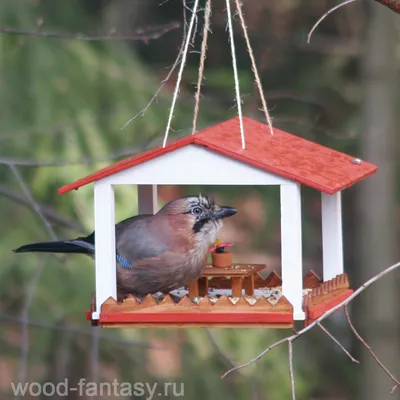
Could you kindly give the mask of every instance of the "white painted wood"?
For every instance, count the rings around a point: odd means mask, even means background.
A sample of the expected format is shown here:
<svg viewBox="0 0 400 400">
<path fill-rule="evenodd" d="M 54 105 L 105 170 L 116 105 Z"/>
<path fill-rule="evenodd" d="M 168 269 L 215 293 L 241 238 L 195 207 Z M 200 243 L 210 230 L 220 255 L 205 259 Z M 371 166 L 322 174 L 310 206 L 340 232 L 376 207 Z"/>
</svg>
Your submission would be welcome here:
<svg viewBox="0 0 400 400">
<path fill-rule="evenodd" d="M 116 258 L 115 235 L 115 211 L 114 190 L 113 186 L 105 182 L 99 181 L 94 184 L 95 232 L 95 254 L 96 276 L 96 311 L 100 313 L 100 308 L 103 302 L 110 296 L 117 300 L 116 285 Z"/>
<path fill-rule="evenodd" d="M 302 235 L 301 212 L 301 198 L 300 185 L 294 182 L 287 185 L 282 185 L 280 189 L 281 203 L 281 251 L 282 273 L 282 286 L 283 294 L 294 307 L 294 315 L 295 319 L 304 319 L 303 306 L 302 308 L 303 298 L 303 282 L 302 259 Z"/>
<path fill-rule="evenodd" d="M 290 183 L 291 181 L 241 162 L 196 145 L 190 145 L 174 151 L 103 179 L 103 181 L 112 184 L 165 185 L 275 185 Z"/>
<path fill-rule="evenodd" d="M 153 214 L 157 213 L 158 209 L 157 185 L 138 185 L 138 206 L 139 214 Z"/>
<path fill-rule="evenodd" d="M 343 257 L 342 217 L 341 198 L 341 192 L 332 195 L 321 193 L 322 228 L 323 260 L 323 281 L 327 281 L 344 272 Z"/>
</svg>

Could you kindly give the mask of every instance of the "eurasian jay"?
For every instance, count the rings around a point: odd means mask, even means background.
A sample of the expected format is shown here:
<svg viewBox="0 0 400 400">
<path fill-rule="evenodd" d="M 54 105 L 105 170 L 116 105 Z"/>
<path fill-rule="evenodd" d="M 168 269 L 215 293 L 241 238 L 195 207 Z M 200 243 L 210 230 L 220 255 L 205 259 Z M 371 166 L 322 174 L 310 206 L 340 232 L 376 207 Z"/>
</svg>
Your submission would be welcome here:
<svg viewBox="0 0 400 400">
<path fill-rule="evenodd" d="M 154 215 L 140 215 L 131 217 L 116 224 L 116 233 L 117 287 L 118 300 L 129 294 L 140 296 L 161 292 L 166 293 L 172 290 L 188 285 L 200 277 L 207 260 L 208 250 L 215 241 L 217 233 L 223 224 L 221 219 L 237 214 L 236 208 L 216 205 L 211 198 L 202 195 L 183 197 L 170 202 Z M 14 250 L 15 253 L 32 252 L 59 253 L 72 253 L 85 254 L 94 258 L 95 246 L 95 231 L 88 236 L 66 241 L 44 242 L 29 244 Z"/>
</svg>

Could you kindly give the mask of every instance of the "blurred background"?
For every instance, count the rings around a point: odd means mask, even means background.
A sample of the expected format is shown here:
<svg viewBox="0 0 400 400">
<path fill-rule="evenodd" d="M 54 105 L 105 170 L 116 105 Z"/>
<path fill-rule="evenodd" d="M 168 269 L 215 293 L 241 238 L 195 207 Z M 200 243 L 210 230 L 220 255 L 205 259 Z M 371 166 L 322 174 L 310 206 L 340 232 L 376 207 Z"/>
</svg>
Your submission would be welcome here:
<svg viewBox="0 0 400 400">
<path fill-rule="evenodd" d="M 9 382 L 59 382 L 69 378 L 71 385 L 82 377 L 92 381 L 184 382 L 184 399 L 290 399 L 287 346 L 279 347 L 254 364 L 221 380 L 219 376 L 233 365 L 247 361 L 289 332 L 264 329 L 113 330 L 93 329 L 85 319 L 94 286 L 93 262 L 81 256 L 14 255 L 11 250 L 28 242 L 88 234 L 93 228 L 93 186 L 59 197 L 56 189 L 121 158 L 162 143 L 177 75 L 175 71 L 146 113 L 121 130 L 122 126 L 147 105 L 175 62 L 193 1 L 173 0 L 70 0 L 64 3 L 47 0 L 4 0 L 0 2 L 0 218 L 1 234 L 0 303 L 0 399 L 13 398 Z M 400 219 L 398 175 L 400 88 L 400 16 L 375 1 L 357 1 L 327 16 L 307 45 L 307 33 L 320 16 L 339 2 L 328 0 L 309 1 L 289 0 L 282 1 L 246 0 L 242 6 L 269 108 L 276 127 L 379 165 L 379 173 L 343 193 L 345 266 L 354 288 L 397 261 Z M 354 364 L 318 327 L 294 343 L 294 362 L 297 398 L 314 400 L 353 399 L 373 400 L 400 399 L 400 389 L 390 394 L 393 384 L 352 334 L 342 313 L 338 313 L 324 323 L 362 364 Z M 160 187 L 159 196 L 160 205 L 180 195 L 202 191 L 239 208 L 241 213 L 227 222 L 221 237 L 234 243 L 236 261 L 261 262 L 280 272 L 280 221 L 278 192 L 270 189 L 223 187 Z M 352 302 L 351 314 L 356 327 L 395 376 L 400 377 L 400 353 L 399 272 L 395 270 Z M 233 74 L 226 22 L 225 0 L 214 0 L 198 125 L 200 129 L 230 118 L 236 114 Z M 201 5 L 172 126 L 170 139 L 191 133 L 205 1 Z M 304 273 L 311 269 L 321 273 L 320 193 L 303 187 Z M 264 121 L 240 25 L 234 21 L 235 39 L 244 115 Z M 116 191 L 117 220 L 137 212 L 136 188 L 124 187 Z"/>
</svg>

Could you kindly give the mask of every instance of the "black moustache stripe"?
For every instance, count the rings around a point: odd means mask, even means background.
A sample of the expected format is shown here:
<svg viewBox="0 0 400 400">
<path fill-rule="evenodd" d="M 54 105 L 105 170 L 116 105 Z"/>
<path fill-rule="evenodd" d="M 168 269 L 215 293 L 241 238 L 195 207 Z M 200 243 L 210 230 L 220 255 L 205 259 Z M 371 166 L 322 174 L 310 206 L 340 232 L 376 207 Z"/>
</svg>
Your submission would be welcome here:
<svg viewBox="0 0 400 400">
<path fill-rule="evenodd" d="M 193 231 L 196 233 L 199 233 L 205 224 L 211 221 L 213 219 L 211 218 L 205 218 L 196 222 L 193 227 Z"/>
</svg>

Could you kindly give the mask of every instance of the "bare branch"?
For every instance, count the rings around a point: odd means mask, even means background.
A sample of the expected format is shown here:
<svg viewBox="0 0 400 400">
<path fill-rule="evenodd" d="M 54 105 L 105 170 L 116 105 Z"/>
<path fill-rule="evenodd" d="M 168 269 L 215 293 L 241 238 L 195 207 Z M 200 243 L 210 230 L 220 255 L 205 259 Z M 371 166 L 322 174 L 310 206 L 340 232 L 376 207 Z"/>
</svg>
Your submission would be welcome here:
<svg viewBox="0 0 400 400">
<path fill-rule="evenodd" d="M 359 364 L 360 362 L 351 355 L 344 347 L 335 337 L 335 336 L 328 331 L 321 323 L 318 323 L 318 326 L 334 341 L 353 362 Z"/>
<path fill-rule="evenodd" d="M 160 87 L 159 87 L 154 95 L 146 106 L 138 113 L 127 121 L 120 129 L 121 130 L 122 130 L 132 122 L 138 118 L 138 116 L 143 117 L 148 109 L 157 98 L 160 92 L 163 88 L 166 83 L 168 82 L 174 71 L 181 61 L 183 53 L 186 34 L 183 37 L 183 39 L 179 49 L 178 55 L 168 74 L 167 75 L 161 83 Z M 186 25 L 185 28 L 186 30 Z"/>
<path fill-rule="evenodd" d="M 296 396 L 295 395 L 295 384 L 293 366 L 293 345 L 292 341 L 289 341 L 288 344 L 288 350 L 289 366 L 289 370 L 291 385 L 292 400 L 295 400 Z"/>
<path fill-rule="evenodd" d="M 69 39 L 88 41 L 145 41 L 154 40 L 159 38 L 167 33 L 180 27 L 180 23 L 175 22 L 162 26 L 157 26 L 137 29 L 132 35 L 117 35 L 114 30 L 107 35 L 88 35 L 80 33 L 62 32 L 55 32 L 18 29 L 9 27 L 0 27 L 0 34 L 18 35 L 22 35 L 31 37 L 42 38 Z"/>
<path fill-rule="evenodd" d="M 41 161 L 33 159 L 19 159 L 7 157 L 0 157 L 0 164 L 11 166 L 40 167 L 62 166 L 71 165 L 78 165 L 91 164 L 101 162 L 108 162 L 112 159 L 115 159 L 124 156 L 131 156 L 137 153 L 148 149 L 159 143 L 160 139 L 159 140 L 158 135 L 154 135 L 150 140 L 141 146 L 132 148 L 126 148 L 122 149 L 101 157 L 95 158 L 87 156 L 81 158 L 77 160 L 69 160 L 47 161 Z"/>
<path fill-rule="evenodd" d="M 309 331 L 321 322 L 334 313 L 348 304 L 356 297 L 374 283 L 380 279 L 384 276 L 400 267 L 400 262 L 389 267 L 373 277 L 367 281 L 360 287 L 350 296 L 345 300 L 340 303 L 325 313 L 320 317 L 316 320 L 307 326 L 296 333 L 290 336 L 288 336 L 274 343 L 262 352 L 252 359 L 247 362 L 230 369 L 223 374 L 220 378 L 225 378 L 229 374 L 234 371 L 241 369 L 259 360 L 274 348 L 284 343 L 288 342 L 292 342 Z M 397 385 L 397 379 L 396 382 Z"/>
<path fill-rule="evenodd" d="M 40 206 L 35 200 L 30 190 L 23 179 L 16 166 L 14 165 L 9 165 L 9 167 L 13 173 L 31 206 L 36 212 L 43 222 L 43 223 L 49 234 L 53 240 L 57 240 L 57 237 L 51 225 L 46 218 L 43 213 Z"/>
<path fill-rule="evenodd" d="M 42 204 L 38 204 L 39 208 L 45 217 L 54 222 L 66 228 L 83 233 L 85 231 L 82 225 L 77 221 L 69 219 L 58 213 L 50 207 Z M 25 206 L 30 207 L 31 205 L 29 201 L 11 189 L 4 185 L 0 185 L 0 195 L 1 195 L 10 199 Z"/>
<path fill-rule="evenodd" d="M 222 350 L 220 345 L 217 342 L 213 333 L 210 329 L 206 328 L 205 330 L 208 338 L 215 352 L 224 363 L 230 367 L 228 368 L 230 368 L 234 366 L 234 364 L 228 355 Z"/>
<path fill-rule="evenodd" d="M 346 303 L 344 310 L 345 310 L 345 314 L 350 327 L 357 338 L 366 348 L 377 363 L 392 380 L 395 384 L 391 391 L 393 392 L 399 385 L 400 387 L 400 381 L 396 378 L 391 373 L 384 365 L 376 355 L 373 351 L 371 347 L 361 336 L 355 328 L 353 324 L 350 316 L 348 310 L 348 306 Z"/>
<path fill-rule="evenodd" d="M 312 35 L 314 31 L 317 27 L 329 14 L 338 9 L 344 6 L 353 2 L 358 1 L 356 0 L 347 0 L 343 2 L 327 11 L 314 25 L 308 34 L 307 39 L 307 43 L 309 43 Z"/>
<path fill-rule="evenodd" d="M 35 292 L 43 271 L 44 263 L 40 263 L 38 268 L 26 291 L 24 296 L 22 310 L 21 314 L 22 322 L 22 328 L 20 342 L 20 352 L 19 371 L 18 376 L 19 382 L 25 383 L 26 382 L 28 363 L 29 350 L 30 346 L 29 329 L 29 325 L 27 322 L 29 314 L 29 311 Z"/>
<path fill-rule="evenodd" d="M 21 324 L 25 323 L 29 326 L 39 328 L 65 332 L 75 334 L 91 336 L 93 330 L 98 328 L 88 327 L 89 328 L 70 325 L 62 325 L 43 322 L 35 320 L 29 318 L 25 319 L 14 315 L 0 313 L 0 320 L 9 322 L 10 323 Z M 150 348 L 160 348 L 163 346 L 157 345 L 153 345 L 147 342 L 129 339 L 127 339 L 113 335 L 109 335 L 105 334 L 103 329 L 99 328 L 100 337 L 105 340 L 119 344 L 127 345 Z"/>
</svg>

